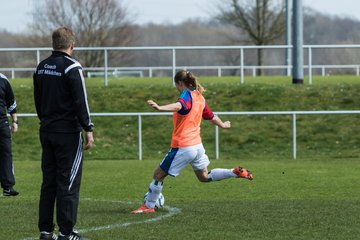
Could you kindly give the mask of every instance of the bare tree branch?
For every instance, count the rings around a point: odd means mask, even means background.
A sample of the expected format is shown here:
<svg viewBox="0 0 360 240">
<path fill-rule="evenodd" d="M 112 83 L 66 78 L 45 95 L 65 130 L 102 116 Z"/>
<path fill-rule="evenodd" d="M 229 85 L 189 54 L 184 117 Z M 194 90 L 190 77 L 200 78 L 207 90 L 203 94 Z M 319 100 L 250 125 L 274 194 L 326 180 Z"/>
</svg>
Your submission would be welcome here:
<svg viewBox="0 0 360 240">
<path fill-rule="evenodd" d="M 34 21 L 31 25 L 33 36 L 31 39 L 38 44 L 49 46 L 49 36 L 53 30 L 61 26 L 65 26 L 69 27 L 76 33 L 77 37 L 76 45 L 89 47 L 98 46 L 126 46 L 131 43 L 133 36 L 133 27 L 130 22 L 126 8 L 120 5 L 117 0 L 44 0 L 44 7 L 34 10 Z M 80 52 L 83 65 L 88 67 L 104 65 L 103 52 L 96 51 Z M 122 52 L 117 52 L 115 56 L 111 56 L 118 60 L 121 59 Z"/>
<path fill-rule="evenodd" d="M 273 3 L 277 1 L 265 0 L 248 1 L 242 0 L 227 0 L 226 6 L 219 6 L 219 13 L 216 18 L 223 23 L 232 25 L 248 35 L 250 42 L 256 45 L 263 45 L 272 44 L 284 34 L 284 7 Z M 258 49 L 258 65 L 262 67 L 262 49 Z M 257 74 L 261 75 L 262 73 L 260 68 Z"/>
</svg>

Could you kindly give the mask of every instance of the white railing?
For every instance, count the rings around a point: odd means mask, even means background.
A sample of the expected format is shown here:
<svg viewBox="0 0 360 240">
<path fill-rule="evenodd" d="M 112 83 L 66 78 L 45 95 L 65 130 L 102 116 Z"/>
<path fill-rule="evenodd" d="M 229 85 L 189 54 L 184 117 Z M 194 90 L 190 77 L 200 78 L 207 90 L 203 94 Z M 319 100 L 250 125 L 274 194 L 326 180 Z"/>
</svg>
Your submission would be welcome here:
<svg viewBox="0 0 360 240">
<path fill-rule="evenodd" d="M 213 69 L 218 70 L 218 76 L 222 76 L 222 70 L 229 69 L 238 69 L 240 72 L 240 82 L 245 83 L 245 70 L 252 70 L 252 75 L 256 75 L 256 69 L 282 69 L 286 70 L 288 76 L 290 76 L 292 66 L 290 60 L 287 65 L 276 63 L 274 65 L 260 66 L 253 66 L 245 65 L 245 50 L 268 49 L 277 49 L 282 50 L 291 49 L 292 45 L 268 45 L 264 46 L 179 46 L 157 47 L 79 47 L 75 49 L 78 51 L 103 51 L 104 55 L 104 67 L 88 68 L 83 68 L 86 70 L 95 70 L 102 71 L 104 76 L 104 85 L 107 86 L 109 72 L 113 71 L 116 69 L 124 71 L 141 71 L 145 70 L 149 71 L 149 77 L 152 77 L 154 70 L 172 70 L 172 76 L 174 76 L 177 70 L 185 68 L 190 69 Z M 238 64 L 230 66 L 181 66 L 177 64 L 177 53 L 186 50 L 229 50 L 238 51 L 240 57 Z M 171 56 L 171 61 L 168 66 L 126 67 L 114 67 L 108 65 L 109 60 L 108 53 L 110 51 L 167 51 Z M 304 51 L 308 53 L 307 61 L 307 65 L 304 65 L 304 70 L 307 69 L 308 71 L 309 84 L 312 84 L 313 69 L 322 69 L 322 75 L 326 75 L 325 71 L 330 68 L 337 69 L 353 69 L 356 71 L 356 75 L 359 76 L 360 68 L 360 64 L 342 64 L 332 65 L 328 64 L 318 65 L 313 65 L 313 50 L 318 49 L 356 49 L 360 50 L 360 45 L 351 44 L 353 45 L 304 45 L 303 47 Z M 0 52 L 34 52 L 36 55 L 36 62 L 34 62 L 34 67 L 40 62 L 40 52 L 50 52 L 52 48 L 0 48 Z M 15 71 L 34 71 L 33 68 L 18 68 L 12 67 L 10 68 L 0 68 L 0 71 L 10 71 L 12 76 L 10 77 L 15 77 Z"/>
<path fill-rule="evenodd" d="M 295 160 L 297 156 L 297 136 L 296 119 L 297 115 L 321 115 L 328 114 L 326 115 L 345 114 L 360 114 L 360 110 L 345 110 L 341 111 L 269 111 L 247 112 L 213 112 L 219 116 L 222 115 L 233 115 L 237 116 L 246 115 L 292 115 L 292 149 L 293 154 L 292 158 Z M 109 117 L 138 116 L 138 154 L 139 160 L 142 160 L 142 116 L 168 116 L 173 114 L 171 113 L 164 113 L 142 112 L 136 113 L 92 113 L 91 116 Z M 217 126 L 215 126 L 215 149 L 216 159 L 219 159 L 219 153 L 220 155 L 219 146 L 219 130 Z M 37 115 L 33 113 L 18 113 L 18 117 L 36 117 Z"/>
<path fill-rule="evenodd" d="M 153 67 L 108 67 L 107 69 L 108 71 L 107 76 L 118 76 L 122 75 L 126 76 L 127 74 L 136 75 L 139 77 L 144 77 L 144 72 L 148 73 L 147 77 L 153 78 L 153 71 L 166 70 L 172 70 L 172 67 L 164 66 L 159 66 Z M 321 72 L 320 76 L 324 77 L 330 75 L 329 69 L 345 69 L 354 70 L 356 76 L 360 76 L 360 64 L 358 65 L 350 64 L 352 65 L 312 65 L 311 67 L 312 71 L 316 70 L 320 70 Z M 236 70 L 240 68 L 237 66 L 197 66 L 194 65 L 190 66 L 177 66 L 176 69 L 201 70 L 216 70 L 218 77 L 222 77 L 224 70 Z M 243 70 L 249 70 L 252 77 L 257 77 L 257 69 L 272 70 L 278 70 L 282 69 L 285 70 L 289 69 L 289 66 L 283 65 L 266 65 L 260 66 L 246 65 Z M 0 72 L 9 72 L 10 74 L 9 78 L 13 79 L 16 78 L 16 72 L 34 72 L 35 68 L 0 68 Z M 87 77 L 100 76 L 105 77 L 104 67 L 84 67 L 83 69 L 88 72 Z M 304 64 L 304 70 L 309 70 L 309 66 Z M 312 77 L 311 79 L 311 85 L 312 83 Z M 292 68 L 290 65 L 290 69 Z"/>
</svg>

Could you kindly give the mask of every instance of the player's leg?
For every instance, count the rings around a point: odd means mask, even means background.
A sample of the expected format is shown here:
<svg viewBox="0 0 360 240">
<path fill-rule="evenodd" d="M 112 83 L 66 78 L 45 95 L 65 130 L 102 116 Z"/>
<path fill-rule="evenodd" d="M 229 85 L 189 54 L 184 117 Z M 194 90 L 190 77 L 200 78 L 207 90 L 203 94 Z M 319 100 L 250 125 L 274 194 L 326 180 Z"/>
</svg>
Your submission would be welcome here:
<svg viewBox="0 0 360 240">
<path fill-rule="evenodd" d="M 159 197 L 161 193 L 163 186 L 163 181 L 166 176 L 170 175 L 174 177 L 180 174 L 181 170 L 186 166 L 188 162 L 196 156 L 196 151 L 192 151 L 192 148 L 172 148 L 166 155 L 161 162 L 154 172 L 153 179 L 149 186 L 149 193 L 146 198 L 144 204 L 139 208 L 131 212 L 131 213 L 135 214 L 140 213 L 148 213 L 155 212 L 155 203 Z"/>
<path fill-rule="evenodd" d="M 209 181 L 218 181 L 229 178 L 243 178 L 251 180 L 253 179 L 253 177 L 252 173 L 248 170 L 244 168 L 240 167 L 235 167 L 237 168 L 229 169 L 217 168 L 213 169 L 208 173 L 208 177 Z"/>
<path fill-rule="evenodd" d="M 205 153 L 205 149 L 203 148 L 202 144 L 198 144 L 200 145 L 197 145 L 198 150 L 198 154 L 196 158 L 191 164 L 195 173 L 200 182 L 205 182 L 218 181 L 229 178 L 245 178 L 251 180 L 253 179 L 251 172 L 241 167 L 237 167 L 232 169 L 217 168 L 213 169 L 209 172 L 208 173 L 207 167 L 210 163 L 208 157 Z"/>
<path fill-rule="evenodd" d="M 195 174 L 200 182 L 204 182 L 219 181 L 224 179 L 233 178 L 245 178 L 251 180 L 253 179 L 253 176 L 250 171 L 241 167 L 235 167 L 237 168 L 229 169 L 218 168 L 212 169 L 209 173 L 207 169 L 207 168 L 200 170 L 194 170 Z"/>
<path fill-rule="evenodd" d="M 146 213 L 150 213 L 155 212 L 155 204 L 161 193 L 163 186 L 163 182 L 165 178 L 168 174 L 159 166 L 155 169 L 154 173 L 153 178 L 149 186 L 148 193 L 145 200 L 144 204 L 143 204 L 137 209 L 131 212 L 133 214 Z"/>
<path fill-rule="evenodd" d="M 196 176 L 200 182 L 208 182 L 221 180 L 226 178 L 235 177 L 236 175 L 230 171 L 226 171 L 229 169 L 214 169 L 215 171 L 214 173 L 208 172 L 207 166 L 211 163 L 210 162 L 208 157 L 205 153 L 204 145 L 200 144 L 196 146 L 197 154 L 195 159 L 190 163 L 193 169 Z M 216 180 L 213 179 L 215 176 Z"/>
<path fill-rule="evenodd" d="M 199 170 L 194 170 L 194 172 L 200 182 L 207 182 L 218 181 L 229 178 L 234 178 L 238 176 L 233 172 L 233 169 L 226 169 L 216 168 L 212 170 L 209 173 L 207 167 L 203 168 L 205 169 Z"/>
<path fill-rule="evenodd" d="M 194 170 L 194 172 L 200 182 L 209 182 L 208 175 L 208 171 L 206 166 L 204 169 L 200 170 Z"/>
<path fill-rule="evenodd" d="M 149 186 L 149 191 L 148 189 L 149 194 L 147 196 L 145 200 L 145 205 L 149 208 L 155 209 L 155 204 L 161 193 L 163 186 L 163 182 L 166 176 L 168 176 L 168 175 L 164 170 L 163 171 L 159 165 L 154 172 L 154 176 Z"/>
</svg>

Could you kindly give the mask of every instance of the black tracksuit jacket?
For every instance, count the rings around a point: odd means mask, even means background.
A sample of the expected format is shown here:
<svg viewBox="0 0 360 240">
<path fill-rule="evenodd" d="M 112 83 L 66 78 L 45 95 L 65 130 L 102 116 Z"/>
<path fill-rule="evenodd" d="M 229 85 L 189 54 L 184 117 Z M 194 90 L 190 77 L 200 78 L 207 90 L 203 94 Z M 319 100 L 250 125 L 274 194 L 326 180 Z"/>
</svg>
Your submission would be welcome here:
<svg viewBox="0 0 360 240">
<path fill-rule="evenodd" d="M 4 75 L 0 73 L 0 127 L 6 125 L 8 125 L 8 122 L 7 113 L 11 114 L 16 113 L 16 102 L 14 96 L 13 91 L 9 82 L 5 75 Z"/>
<path fill-rule="evenodd" d="M 78 132 L 83 129 L 86 131 L 92 131 L 93 122 L 91 122 L 83 74 L 81 64 L 64 52 L 58 51 L 53 51 L 51 56 L 39 63 L 33 76 L 34 86 L 34 97 L 37 114 L 40 120 L 40 131 L 49 132 Z"/>
</svg>

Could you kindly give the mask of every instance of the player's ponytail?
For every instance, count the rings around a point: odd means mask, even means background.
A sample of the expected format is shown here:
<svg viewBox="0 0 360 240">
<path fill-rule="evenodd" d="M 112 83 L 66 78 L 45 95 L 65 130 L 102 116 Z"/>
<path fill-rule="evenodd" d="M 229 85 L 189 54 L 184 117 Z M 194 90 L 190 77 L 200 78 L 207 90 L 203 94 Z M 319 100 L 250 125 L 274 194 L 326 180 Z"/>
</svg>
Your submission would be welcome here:
<svg viewBox="0 0 360 240">
<path fill-rule="evenodd" d="M 185 70 L 180 70 L 182 71 L 177 72 L 174 78 L 175 82 L 176 83 L 183 82 L 188 89 L 192 90 L 196 90 L 200 92 L 202 94 L 206 90 L 198 83 L 197 78 L 194 74 L 189 71 Z"/>
</svg>

